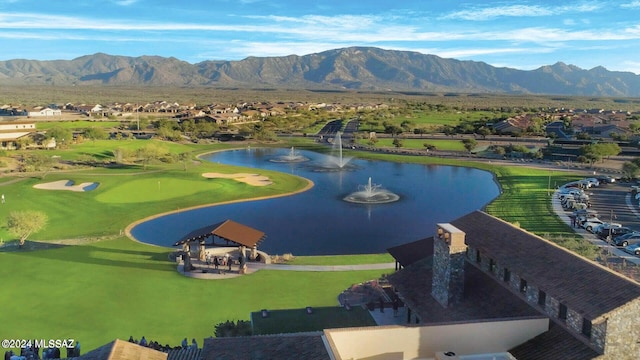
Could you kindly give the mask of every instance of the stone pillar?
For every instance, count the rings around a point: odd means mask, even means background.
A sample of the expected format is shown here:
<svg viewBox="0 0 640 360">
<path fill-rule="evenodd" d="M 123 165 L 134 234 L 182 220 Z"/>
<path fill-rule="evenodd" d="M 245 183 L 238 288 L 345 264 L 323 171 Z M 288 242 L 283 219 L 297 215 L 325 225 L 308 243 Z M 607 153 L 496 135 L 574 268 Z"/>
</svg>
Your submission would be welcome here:
<svg viewBox="0 0 640 360">
<path fill-rule="evenodd" d="M 464 290 L 464 271 L 465 255 L 467 248 L 465 241 L 465 233 L 450 224 L 438 224 L 437 233 L 434 239 L 433 272 L 432 283 L 432 290 L 431 295 L 445 308 L 463 300 Z"/>
<path fill-rule="evenodd" d="M 206 257 L 206 253 L 205 248 L 204 241 L 201 241 L 199 244 L 199 260 L 201 261 L 205 261 Z"/>
</svg>

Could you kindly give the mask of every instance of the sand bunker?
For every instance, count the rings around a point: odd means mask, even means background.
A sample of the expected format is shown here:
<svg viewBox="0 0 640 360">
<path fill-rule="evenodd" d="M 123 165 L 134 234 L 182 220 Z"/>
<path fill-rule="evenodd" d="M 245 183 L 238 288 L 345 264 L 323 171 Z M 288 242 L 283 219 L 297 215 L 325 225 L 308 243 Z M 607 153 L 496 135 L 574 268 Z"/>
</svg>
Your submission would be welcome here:
<svg viewBox="0 0 640 360">
<path fill-rule="evenodd" d="M 243 173 L 228 174 L 218 173 L 203 173 L 202 176 L 206 178 L 221 178 L 232 179 L 254 186 L 266 186 L 272 184 L 272 181 L 266 176 L 257 174 Z"/>
<path fill-rule="evenodd" d="M 95 189 L 100 184 L 96 182 L 88 182 L 82 183 L 78 185 L 74 185 L 74 181 L 70 180 L 58 180 L 60 181 L 48 182 L 50 183 L 37 184 L 33 186 L 34 188 L 48 190 L 63 190 L 79 192 L 90 191 Z"/>
</svg>

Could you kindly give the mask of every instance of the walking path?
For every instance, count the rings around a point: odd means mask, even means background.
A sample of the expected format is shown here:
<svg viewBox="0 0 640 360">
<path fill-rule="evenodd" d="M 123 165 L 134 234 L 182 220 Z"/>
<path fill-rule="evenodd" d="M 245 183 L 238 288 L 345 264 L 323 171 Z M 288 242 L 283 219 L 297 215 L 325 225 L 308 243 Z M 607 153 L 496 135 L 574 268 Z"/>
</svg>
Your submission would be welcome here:
<svg viewBox="0 0 640 360">
<path fill-rule="evenodd" d="M 260 270 L 299 271 L 324 272 L 327 271 L 350 271 L 373 270 L 380 270 L 395 269 L 395 263 L 362 264 L 352 265 L 297 265 L 275 264 L 269 264 L 248 262 L 245 274 L 250 274 Z M 197 270 L 185 273 L 181 263 L 177 269 L 180 274 L 191 277 L 201 279 L 228 279 L 240 276 L 238 265 L 232 265 L 231 272 L 227 266 L 219 266 L 218 270 L 212 265 L 207 265 L 197 266 Z"/>
<path fill-rule="evenodd" d="M 599 239 L 595 234 L 591 233 L 580 227 L 578 228 L 573 228 L 574 232 L 581 236 L 596 246 L 607 249 L 612 254 L 629 262 L 640 265 L 640 258 L 628 253 L 617 247 L 611 245 L 603 240 Z M 558 191 L 553 192 L 552 201 L 553 210 L 561 220 L 571 227 L 573 222 L 569 216 L 570 213 L 564 210 L 561 204 L 561 202 L 558 196 Z M 638 215 L 638 213 L 633 207 L 630 200 L 627 200 L 627 205 L 634 214 Z"/>
</svg>

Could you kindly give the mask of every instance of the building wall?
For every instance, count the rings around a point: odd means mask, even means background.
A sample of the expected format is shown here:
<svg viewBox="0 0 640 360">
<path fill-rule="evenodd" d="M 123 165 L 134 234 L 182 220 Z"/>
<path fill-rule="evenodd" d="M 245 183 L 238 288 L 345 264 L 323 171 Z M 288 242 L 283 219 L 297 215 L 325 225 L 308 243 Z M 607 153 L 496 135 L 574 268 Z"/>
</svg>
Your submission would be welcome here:
<svg viewBox="0 0 640 360">
<path fill-rule="evenodd" d="M 452 351 L 459 355 L 466 355 L 504 352 L 548 330 L 548 319 L 544 318 L 520 319 L 515 320 L 427 326 L 402 327 L 398 326 L 385 326 L 361 328 L 329 329 L 324 331 L 326 342 L 329 346 L 328 351 L 336 360 L 347 359 L 383 359 L 387 360 L 402 359 L 425 359 L 434 358 L 436 352 L 443 351 Z"/>
<path fill-rule="evenodd" d="M 636 332 L 635 339 L 640 339 L 640 317 L 629 314 L 637 314 L 640 309 L 640 304 L 637 304 L 636 312 L 626 312 L 626 318 L 613 321 L 620 330 L 612 333 L 611 325 L 612 317 L 605 323 L 600 323 L 594 320 L 591 326 L 591 333 L 589 337 L 583 333 L 583 324 L 585 320 L 581 314 L 580 309 L 569 308 L 550 293 L 546 293 L 544 305 L 539 304 L 540 290 L 545 291 L 538 287 L 536 283 L 509 269 L 510 276 L 507 282 L 504 278 L 505 266 L 496 262 L 477 249 L 469 247 L 466 254 L 468 261 L 478 267 L 483 271 L 495 277 L 497 281 L 505 283 L 512 292 L 520 295 L 529 304 L 542 310 L 551 318 L 560 323 L 564 323 L 568 330 L 572 332 L 575 337 L 587 342 L 596 350 L 609 356 L 606 344 L 612 343 L 614 347 L 629 349 L 620 344 L 626 341 L 632 343 L 633 331 L 627 330 L 635 324 Z M 561 307 L 566 307 L 565 314 L 561 314 Z M 629 323 L 629 318 L 635 319 L 635 323 Z M 526 281 L 526 286 L 522 287 L 522 280 Z M 633 341 L 634 346 L 638 349 L 638 344 Z M 560 315 L 565 316 L 563 320 Z M 492 269 L 491 264 L 495 264 Z"/>
<path fill-rule="evenodd" d="M 602 335 L 598 334 L 598 341 L 604 341 L 605 359 L 640 359 L 640 298 L 636 300 L 616 309 L 616 310 L 607 314 L 606 319 L 606 325 Z M 604 334 L 604 338 L 599 338 Z M 592 339 L 593 337 L 593 328 L 592 330 Z"/>
<path fill-rule="evenodd" d="M 0 123 L 0 130 L 6 131 L 7 130 L 23 130 L 27 129 L 36 130 L 35 123 L 13 122 L 2 122 L 4 123 Z"/>
<path fill-rule="evenodd" d="M 434 238 L 433 272 L 432 285 L 432 295 L 443 307 L 447 307 L 452 304 L 462 301 L 464 294 L 464 267 L 467 247 L 464 244 L 464 234 L 450 234 L 452 243 L 451 245 L 447 244 L 444 239 Z"/>
</svg>

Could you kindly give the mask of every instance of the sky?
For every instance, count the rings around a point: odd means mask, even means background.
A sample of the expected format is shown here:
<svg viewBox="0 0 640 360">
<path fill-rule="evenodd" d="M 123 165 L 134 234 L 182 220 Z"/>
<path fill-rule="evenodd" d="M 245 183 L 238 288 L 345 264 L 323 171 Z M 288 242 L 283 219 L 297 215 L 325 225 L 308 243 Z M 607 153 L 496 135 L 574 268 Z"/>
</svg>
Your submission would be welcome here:
<svg viewBox="0 0 640 360">
<path fill-rule="evenodd" d="M 485 1 L 475 0 L 328 0 L 321 1 L 273 0 L 0 0 L 0 59 L 67 60 L 100 52 L 115 55 L 133 56 L 152 55 L 177 58 L 192 63 L 208 60 L 239 60 L 252 56 L 263 57 L 312 54 L 332 49 L 356 46 L 369 46 L 392 50 L 412 51 L 461 60 L 482 61 L 494 66 L 528 70 L 560 62 L 588 69 L 598 66 L 617 71 L 630 71 L 640 75 L 640 0 Z"/>
</svg>

